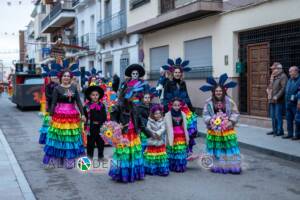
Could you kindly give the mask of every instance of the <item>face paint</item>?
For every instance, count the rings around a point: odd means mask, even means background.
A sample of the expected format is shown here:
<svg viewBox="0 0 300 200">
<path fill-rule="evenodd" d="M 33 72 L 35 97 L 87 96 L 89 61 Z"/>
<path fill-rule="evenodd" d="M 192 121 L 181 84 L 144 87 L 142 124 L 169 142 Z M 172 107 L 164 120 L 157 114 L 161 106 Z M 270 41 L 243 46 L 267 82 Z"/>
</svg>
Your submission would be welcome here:
<svg viewBox="0 0 300 200">
<path fill-rule="evenodd" d="M 132 79 L 137 80 L 139 77 L 139 75 L 138 71 L 134 70 L 133 72 L 132 70 L 131 77 Z"/>
</svg>

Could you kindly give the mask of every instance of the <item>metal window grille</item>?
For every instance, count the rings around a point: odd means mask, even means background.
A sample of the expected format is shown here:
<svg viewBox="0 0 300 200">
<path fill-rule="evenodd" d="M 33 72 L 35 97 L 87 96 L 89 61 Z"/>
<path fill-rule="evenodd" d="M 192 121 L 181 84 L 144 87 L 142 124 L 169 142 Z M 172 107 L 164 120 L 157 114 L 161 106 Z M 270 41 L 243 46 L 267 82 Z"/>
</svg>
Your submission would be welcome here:
<svg viewBox="0 0 300 200">
<path fill-rule="evenodd" d="M 267 27 L 239 33 L 239 56 L 240 60 L 245 66 L 245 70 L 240 76 L 240 109 L 242 113 L 247 113 L 247 50 L 247 45 L 252 44 L 264 42 L 269 42 L 270 46 L 270 63 L 276 62 L 280 62 L 284 67 L 284 71 L 288 74 L 288 68 L 293 65 L 300 66 L 300 21 L 288 23 Z"/>
</svg>

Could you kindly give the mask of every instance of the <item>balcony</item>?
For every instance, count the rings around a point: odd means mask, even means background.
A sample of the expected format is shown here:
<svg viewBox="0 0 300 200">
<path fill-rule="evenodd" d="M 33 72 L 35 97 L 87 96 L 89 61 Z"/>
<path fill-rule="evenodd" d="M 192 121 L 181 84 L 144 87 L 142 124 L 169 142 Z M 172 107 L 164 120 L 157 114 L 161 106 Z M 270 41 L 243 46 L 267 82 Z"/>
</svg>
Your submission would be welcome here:
<svg viewBox="0 0 300 200">
<path fill-rule="evenodd" d="M 101 43 L 108 40 L 114 39 L 123 35 L 126 34 L 127 19 L 126 18 L 126 11 L 124 10 L 121 11 L 105 19 L 98 22 L 97 27 L 97 40 Z"/>
<path fill-rule="evenodd" d="M 78 44 L 81 47 L 88 49 L 90 51 L 95 51 L 96 49 L 96 34 L 94 33 L 87 33 L 80 37 Z"/>
<path fill-rule="evenodd" d="M 79 7 L 86 6 L 89 2 L 90 1 L 92 0 L 72 0 L 72 7 L 75 9 Z"/>
<path fill-rule="evenodd" d="M 223 0 L 160 0 L 160 8 L 159 13 L 161 14 L 156 17 L 143 22 L 132 26 L 127 28 L 127 34 L 140 33 L 144 33 L 154 31 L 184 22 L 189 21 L 195 19 L 199 19 L 216 14 L 223 12 Z"/>
<path fill-rule="evenodd" d="M 67 24 L 72 22 L 75 18 L 75 11 L 72 6 L 72 2 L 70 1 L 66 1 L 64 4 L 58 3 L 55 4 L 52 8 L 49 14 L 43 19 L 41 23 L 42 31 L 44 33 L 51 33 L 57 29 L 63 27 Z"/>
</svg>

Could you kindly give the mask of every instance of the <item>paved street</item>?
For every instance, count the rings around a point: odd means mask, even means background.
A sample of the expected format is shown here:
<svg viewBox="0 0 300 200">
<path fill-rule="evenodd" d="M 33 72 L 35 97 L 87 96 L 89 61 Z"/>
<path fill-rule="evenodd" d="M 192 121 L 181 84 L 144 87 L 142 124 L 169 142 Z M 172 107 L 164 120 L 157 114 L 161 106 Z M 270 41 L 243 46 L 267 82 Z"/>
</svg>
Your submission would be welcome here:
<svg viewBox="0 0 300 200">
<path fill-rule="evenodd" d="M 162 199 L 166 200 L 171 199 L 175 200 L 190 199 L 229 199 L 233 200 L 237 199 L 250 200 L 268 199 L 279 200 L 300 199 L 300 164 L 248 150 L 242 149 L 243 163 L 243 167 L 244 171 L 242 175 L 225 175 L 213 174 L 206 170 L 201 168 L 198 163 L 190 163 L 188 171 L 183 174 L 178 174 L 172 173 L 168 178 L 147 176 L 145 180 L 129 184 L 122 184 L 113 182 L 105 172 L 94 172 L 86 174 L 78 171 L 77 169 L 67 170 L 58 168 L 54 169 L 46 169 L 41 162 L 43 155 L 42 146 L 38 144 L 38 130 L 41 122 L 38 112 L 27 111 L 23 112 L 17 110 L 16 106 L 4 97 L 0 97 L 0 126 L 24 173 L 37 199 L 45 200 L 50 199 L 120 199 L 124 200 L 129 199 L 146 199 L 144 200 Z M 8 187 L 5 183 L 10 180 L 2 179 L 2 174 L 0 188 L 4 187 Z M 106 156 L 111 156 L 111 148 L 106 148 Z M 205 147 L 202 145 L 197 147 L 199 151 Z M 199 143 L 203 143 L 203 138 L 201 138 Z"/>
</svg>

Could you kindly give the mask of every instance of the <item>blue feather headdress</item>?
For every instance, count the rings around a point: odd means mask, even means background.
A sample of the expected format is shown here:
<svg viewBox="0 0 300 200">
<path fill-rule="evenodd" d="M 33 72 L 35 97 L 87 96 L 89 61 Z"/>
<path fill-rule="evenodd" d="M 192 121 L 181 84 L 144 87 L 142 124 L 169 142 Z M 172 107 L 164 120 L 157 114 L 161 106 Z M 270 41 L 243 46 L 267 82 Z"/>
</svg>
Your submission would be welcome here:
<svg viewBox="0 0 300 200">
<path fill-rule="evenodd" d="M 60 76 L 62 71 L 69 69 L 73 76 L 80 76 L 81 74 L 81 72 L 79 70 L 79 63 L 78 61 L 74 63 L 71 64 L 69 60 L 68 59 L 64 59 L 66 60 L 63 60 L 63 65 L 60 64 L 54 61 L 51 64 L 51 69 L 53 69 L 58 72 L 58 76 Z"/>
<path fill-rule="evenodd" d="M 207 79 L 207 83 L 210 85 L 204 85 L 201 87 L 199 89 L 204 92 L 211 91 L 215 89 L 215 88 L 219 86 L 226 90 L 229 88 L 233 88 L 237 86 L 237 83 L 233 81 L 226 83 L 228 79 L 228 75 L 225 73 L 226 74 L 222 74 L 219 79 L 219 82 L 218 82 L 212 77 L 208 77 Z"/>
<path fill-rule="evenodd" d="M 159 97 L 159 91 L 155 89 L 157 88 L 153 87 L 151 88 L 144 93 L 144 95 L 149 94 L 151 99 L 156 98 L 154 97 Z"/>
<path fill-rule="evenodd" d="M 177 68 L 178 68 L 183 72 L 187 72 L 191 71 L 191 68 L 186 66 L 190 63 L 189 62 L 188 60 L 184 60 L 184 62 L 180 57 L 175 60 L 175 61 L 169 58 L 167 62 L 169 64 L 167 65 L 162 66 L 163 69 L 172 72 Z"/>
<path fill-rule="evenodd" d="M 87 81 L 89 81 L 92 77 L 96 77 L 100 75 L 102 72 L 101 70 L 98 71 L 94 68 L 92 68 L 91 71 L 86 71 L 85 74 L 84 78 L 84 82 Z"/>
<path fill-rule="evenodd" d="M 50 69 L 48 65 L 44 64 L 41 65 L 41 66 L 43 70 L 42 77 L 49 77 L 58 76 L 59 72 L 60 71 L 56 68 L 51 66 Z"/>
</svg>

